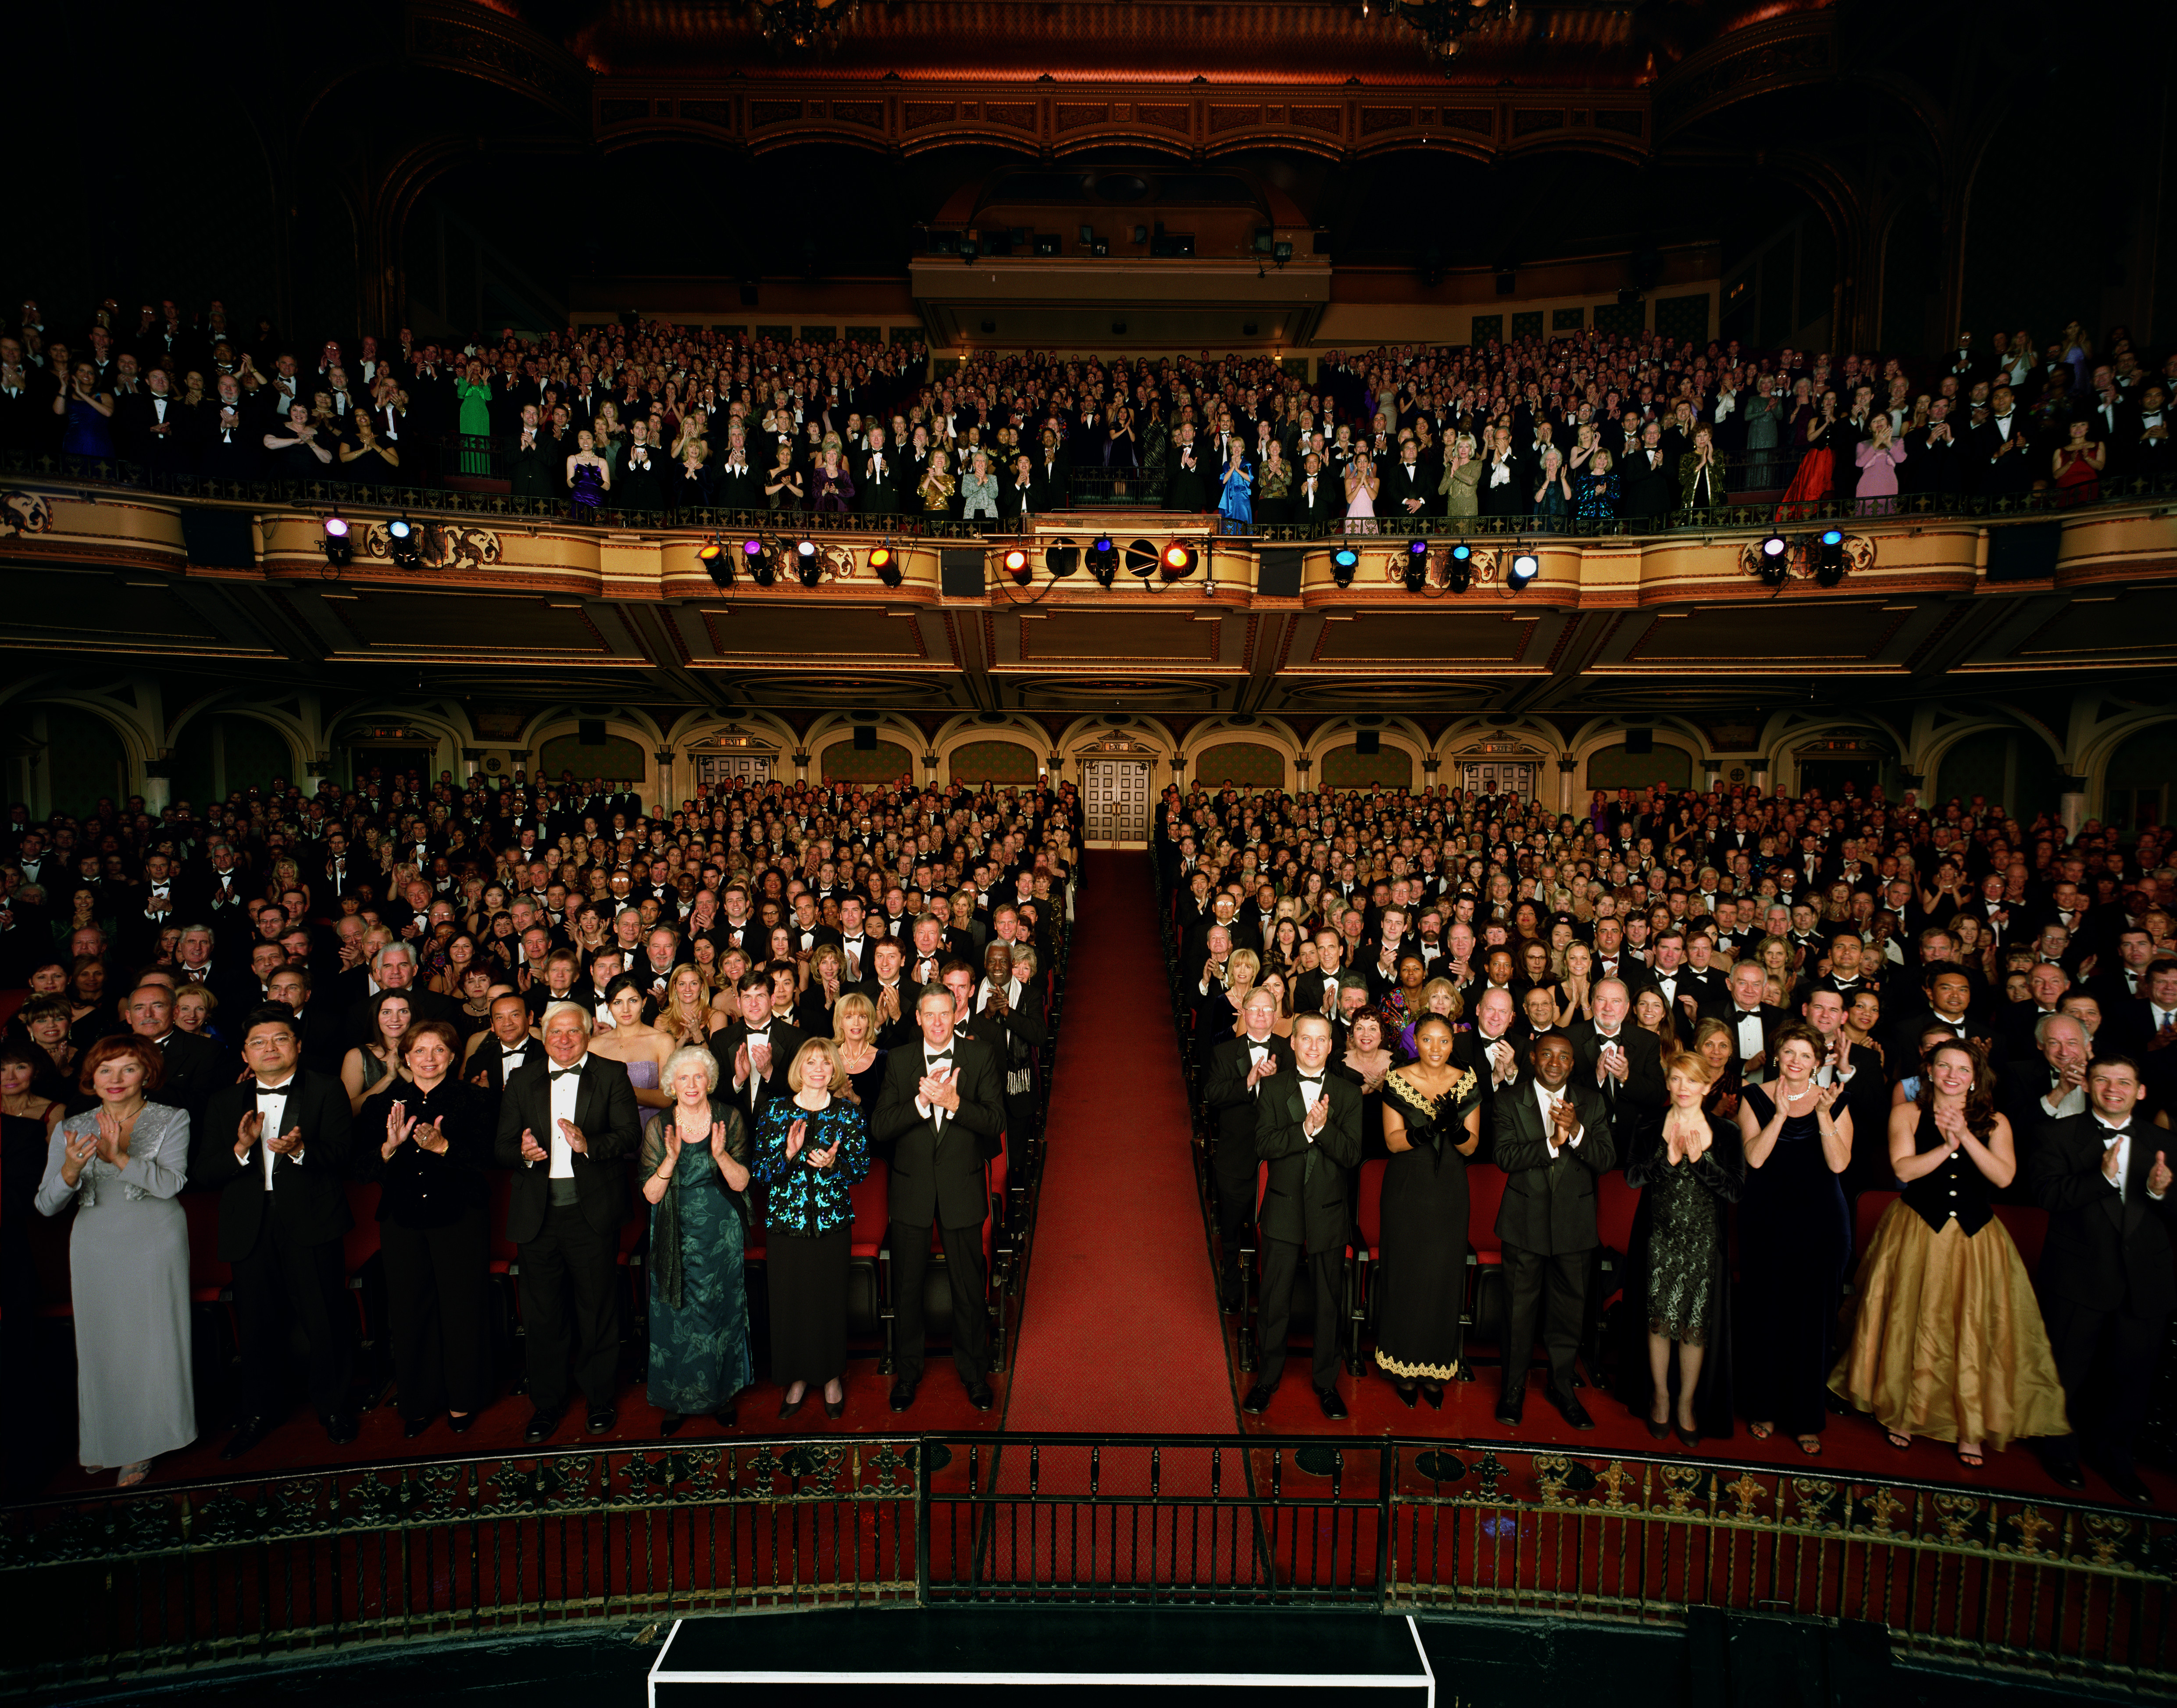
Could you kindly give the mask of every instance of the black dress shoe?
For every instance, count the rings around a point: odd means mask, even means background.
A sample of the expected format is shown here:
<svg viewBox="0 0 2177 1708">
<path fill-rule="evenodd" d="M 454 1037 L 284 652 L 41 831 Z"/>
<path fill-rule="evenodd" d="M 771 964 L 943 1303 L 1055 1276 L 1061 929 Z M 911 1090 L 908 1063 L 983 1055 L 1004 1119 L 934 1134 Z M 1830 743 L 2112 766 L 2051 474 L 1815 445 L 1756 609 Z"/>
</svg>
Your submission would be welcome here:
<svg viewBox="0 0 2177 1708">
<path fill-rule="evenodd" d="M 539 1444 L 548 1441 L 559 1426 L 565 1408 L 539 1409 L 533 1411 L 524 1430 L 524 1441 L 530 1444 Z"/>
<path fill-rule="evenodd" d="M 678 1414 L 666 1414 L 660 1420 L 658 1432 L 663 1437 L 670 1438 L 677 1434 L 684 1426 L 686 1421 L 685 1416 Z"/>
<path fill-rule="evenodd" d="M 732 1429 L 737 1427 L 737 1410 L 734 1402 L 728 1401 L 715 1411 L 712 1415 L 715 1422 L 723 1428 Z"/>
<path fill-rule="evenodd" d="M 844 1416 L 845 1400 L 843 1395 L 838 1401 L 826 1400 L 823 1403 L 823 1409 L 827 1418 L 836 1420 Z"/>
<path fill-rule="evenodd" d="M 797 1399 L 783 1399 L 778 1414 L 778 1419 L 784 1420 L 791 1418 L 799 1411 L 806 1402 L 806 1390 L 802 1396 Z"/>
<path fill-rule="evenodd" d="M 1494 1412 L 1496 1422 L 1508 1428 L 1516 1428 L 1521 1424 L 1524 1407 L 1524 1389 L 1508 1392 L 1501 1394 Z"/>
<path fill-rule="evenodd" d="M 431 1416 L 411 1417 L 404 1422 L 404 1438 L 412 1440 L 420 1437 L 429 1428 L 434 1420 Z"/>
<path fill-rule="evenodd" d="M 2130 1503 L 2144 1508 L 2154 1506 L 2154 1498 L 2150 1489 L 2133 1469 L 2103 1468 L 2103 1475 L 2119 1495 Z"/>
<path fill-rule="evenodd" d="M 1248 1391 L 1242 1400 L 1242 1410 L 1251 1415 L 1260 1415 L 1267 1409 L 1275 1392 L 1275 1383 L 1257 1382 Z"/>
<path fill-rule="evenodd" d="M 1421 1388 L 1421 1396 L 1432 1409 L 1441 1411 L 1443 1399 L 1443 1389 L 1440 1383 L 1423 1383 Z"/>
<path fill-rule="evenodd" d="M 1317 1389 L 1317 1395 L 1321 1411 L 1328 1421 L 1344 1421 L 1349 1416 L 1348 1410 L 1336 1389 Z"/>
<path fill-rule="evenodd" d="M 2043 1460 L 2043 1468 L 2050 1476 L 2060 1485 L 2074 1491 L 2083 1491 L 2087 1484 L 2082 1468 L 2076 1460 L 2052 1458 Z"/>
<path fill-rule="evenodd" d="M 615 1422 L 615 1408 L 608 1404 L 592 1406 L 587 1410 L 587 1427 L 588 1432 L 594 1435 L 603 1435 L 611 1431 Z"/>
<path fill-rule="evenodd" d="M 1661 1440 L 1667 1438 L 1671 1432 L 1671 1424 L 1667 1421 L 1659 1421 L 1650 1418 L 1646 1420 L 1647 1430 L 1652 1438 Z"/>
<path fill-rule="evenodd" d="M 447 1422 L 450 1431 L 456 1435 L 466 1434 L 473 1425 L 478 1414 L 475 1411 L 463 1414 L 449 1414 Z"/>
<path fill-rule="evenodd" d="M 1547 1396 L 1559 1412 L 1567 1424 L 1576 1430 L 1589 1430 L 1595 1427 L 1593 1420 L 1578 1398 L 1569 1391 L 1552 1388 Z"/>
<path fill-rule="evenodd" d="M 273 1427 L 271 1420 L 263 1416 L 245 1418 L 221 1454 L 221 1460 L 231 1460 L 239 1457 L 259 1443 L 270 1432 Z"/>
<path fill-rule="evenodd" d="M 918 1385 L 918 1380 L 901 1378 L 895 1380 L 889 1394 L 889 1407 L 894 1413 L 902 1413 L 908 1410 L 914 1403 Z"/>
<path fill-rule="evenodd" d="M 979 1378 L 966 1386 L 966 1395 L 971 1405 L 979 1411 L 988 1411 L 992 1409 L 995 1402 L 992 1391 L 985 1381 Z"/>
<path fill-rule="evenodd" d="M 323 1422 L 330 1442 L 336 1446 L 343 1446 L 351 1443 L 356 1439 L 358 1430 L 357 1416 L 352 1411 L 338 1411 L 326 1416 Z"/>
<path fill-rule="evenodd" d="M 1409 1383 L 1394 1383 L 1394 1391 L 1400 1400 L 1409 1410 L 1415 1407 L 1420 1396 L 1418 1384 Z"/>
</svg>

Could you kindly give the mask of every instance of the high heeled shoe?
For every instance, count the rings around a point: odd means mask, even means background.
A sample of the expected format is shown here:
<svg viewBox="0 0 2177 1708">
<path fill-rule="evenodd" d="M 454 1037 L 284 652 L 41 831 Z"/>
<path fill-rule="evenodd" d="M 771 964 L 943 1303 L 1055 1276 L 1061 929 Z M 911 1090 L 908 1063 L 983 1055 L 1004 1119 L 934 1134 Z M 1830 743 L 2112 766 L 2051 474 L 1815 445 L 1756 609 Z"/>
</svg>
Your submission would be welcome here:
<svg viewBox="0 0 2177 1708">
<path fill-rule="evenodd" d="M 1416 1406 L 1419 1395 L 1418 1384 L 1410 1383 L 1394 1383 L 1394 1392 L 1405 1407 L 1411 1409 Z"/>
<path fill-rule="evenodd" d="M 1671 1432 L 1671 1425 L 1668 1421 L 1660 1421 L 1650 1417 L 1645 1420 L 1648 1432 L 1653 1439 L 1661 1440 L 1667 1438 Z"/>
<path fill-rule="evenodd" d="M 1421 1389 L 1421 1394 L 1432 1410 L 1441 1411 L 1444 1395 L 1442 1385 L 1436 1383 L 1423 1383 Z"/>
<path fill-rule="evenodd" d="M 845 1400 L 843 1395 L 837 1402 L 827 1399 L 823 1401 L 823 1410 L 827 1418 L 837 1420 L 843 1416 L 845 1410 Z"/>
</svg>

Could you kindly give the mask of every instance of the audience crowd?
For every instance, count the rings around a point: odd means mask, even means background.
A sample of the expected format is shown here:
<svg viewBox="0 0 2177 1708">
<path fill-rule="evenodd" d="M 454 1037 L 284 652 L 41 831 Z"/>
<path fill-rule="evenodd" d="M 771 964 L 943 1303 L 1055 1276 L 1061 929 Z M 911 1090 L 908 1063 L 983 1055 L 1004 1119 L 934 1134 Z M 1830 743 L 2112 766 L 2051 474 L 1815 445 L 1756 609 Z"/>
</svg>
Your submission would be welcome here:
<svg viewBox="0 0 2177 1708">
<path fill-rule="evenodd" d="M 985 1231 L 995 1168 L 1029 1160 L 1052 984 L 1064 956 L 1080 827 L 1074 791 L 769 783 L 717 790 L 653 815 L 624 788 L 373 776 L 357 786 L 239 791 L 205 816 L 131 801 L 38 823 L 19 805 L 0 833 L 0 990 L 10 993 L 0 1064 L 6 1193 L 0 1249 L 11 1380 L 19 1406 L 36 1405 L 26 1338 L 53 1291 L 37 1269 L 38 1219 L 66 1216 L 81 1460 L 132 1482 L 199 1432 L 192 1382 L 192 1274 L 227 1265 L 240 1378 L 228 1458 L 246 1453 L 287 1416 L 298 1384 L 336 1443 L 356 1432 L 356 1318 L 342 1252 L 357 1214 L 377 1218 L 394 1398 L 412 1438 L 442 1416 L 460 1433 L 499 1394 L 490 1299 L 494 1252 L 516 1265 L 529 1442 L 547 1441 L 578 1398 L 593 1434 L 614 1427 L 624 1325 L 616 1274 L 624 1252 L 647 1252 L 648 1389 L 670 1435 L 697 1413 L 729 1427 L 754 1372 L 743 1259 L 765 1250 L 772 1365 L 790 1417 L 817 1388 L 834 1416 L 844 1407 L 850 1224 L 889 1225 L 898 1282 L 891 1408 L 909 1408 L 923 1370 L 922 1280 L 936 1229 L 950 1276 L 952 1357 L 971 1404 L 990 1406 Z M 896 1164 L 873 1204 L 853 1188 Z"/>
<path fill-rule="evenodd" d="M 401 486 L 476 480 L 576 511 L 778 510 L 991 523 L 1108 499 L 1221 516 L 1235 532 L 1274 524 L 1367 532 L 1424 517 L 1512 519 L 1547 532 L 1623 523 L 1644 529 L 1749 495 L 1794 505 L 1836 501 L 1880 514 L 1904 502 L 2016 498 L 2046 490 L 2059 505 L 2089 501 L 2110 485 L 2166 476 L 2177 352 L 2152 359 L 2119 326 L 2098 341 L 2074 323 L 2046 343 L 2020 330 L 1931 356 L 1815 352 L 1601 331 L 1460 347 L 1407 346 L 1323 355 L 1312 380 L 1267 355 L 1106 359 L 1023 352 L 974 354 L 939 372 L 920 342 L 792 341 L 646 321 L 458 343 L 397 335 L 311 343 L 232 325 L 218 302 L 196 314 L 166 300 L 128 315 L 109 301 L 84 325 L 47 326 L 39 303 L 26 301 L 0 341 L 0 451 L 134 463 L 156 480 L 263 478 Z"/>
<path fill-rule="evenodd" d="M 2168 832 L 2021 821 L 1980 797 L 1931 805 L 1873 791 L 1786 797 L 1721 783 L 1706 791 L 1599 791 L 1579 815 L 1455 792 L 1167 793 L 1156 841 L 1187 1061 L 1202 1100 L 1229 1309 L 1257 1288 L 1258 1375 L 1247 1409 L 1272 1405 L 1305 1248 L 1316 1294 L 1314 1387 L 1323 1411 L 1340 1418 L 1339 1259 L 1379 1242 L 1367 1272 L 1377 1369 L 1409 1406 L 1470 1373 L 1464 1328 L 1501 1322 L 1500 1423 L 1520 1427 L 1534 1342 L 1547 1351 L 1549 1400 L 1575 1428 L 1593 1422 L 1575 1386 L 1583 1355 L 1659 1438 L 1785 1433 L 1815 1455 L 1831 1411 L 1869 1412 L 1900 1448 L 1923 1436 L 1950 1443 L 1963 1462 L 2027 1439 L 2060 1482 L 2082 1487 L 2082 1453 L 2129 1498 L 2147 1498 L 2132 1462 L 2177 1285 L 2170 1158 L 2177 1155 L 2177 881 Z M 1588 1343 L 1603 1234 L 1629 1258 L 1606 1357 Z M 1240 1273 L 1242 1250 L 1260 1247 L 1260 1277 Z M 2038 1253 L 2031 1280 L 2012 1228 Z"/>
</svg>

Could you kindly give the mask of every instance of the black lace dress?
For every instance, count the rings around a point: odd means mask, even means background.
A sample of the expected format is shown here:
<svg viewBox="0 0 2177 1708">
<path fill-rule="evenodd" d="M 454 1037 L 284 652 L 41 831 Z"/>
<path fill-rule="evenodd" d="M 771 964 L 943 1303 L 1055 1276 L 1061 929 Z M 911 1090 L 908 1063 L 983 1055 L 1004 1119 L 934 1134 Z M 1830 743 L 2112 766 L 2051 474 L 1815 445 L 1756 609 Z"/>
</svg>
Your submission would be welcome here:
<svg viewBox="0 0 2177 1708">
<path fill-rule="evenodd" d="M 1402 1073 L 1392 1072 L 1384 1082 L 1385 1106 L 1400 1114 L 1410 1149 L 1390 1154 L 1381 1191 L 1382 1262 L 1378 1280 L 1377 1367 L 1401 1383 L 1449 1381 L 1457 1376 L 1461 1354 L 1461 1314 L 1468 1245 L 1469 1198 L 1466 1158 L 1456 1149 L 1465 1139 L 1465 1120 L 1480 1100 L 1479 1080 L 1469 1071 L 1440 1099 L 1430 1099 Z"/>
</svg>

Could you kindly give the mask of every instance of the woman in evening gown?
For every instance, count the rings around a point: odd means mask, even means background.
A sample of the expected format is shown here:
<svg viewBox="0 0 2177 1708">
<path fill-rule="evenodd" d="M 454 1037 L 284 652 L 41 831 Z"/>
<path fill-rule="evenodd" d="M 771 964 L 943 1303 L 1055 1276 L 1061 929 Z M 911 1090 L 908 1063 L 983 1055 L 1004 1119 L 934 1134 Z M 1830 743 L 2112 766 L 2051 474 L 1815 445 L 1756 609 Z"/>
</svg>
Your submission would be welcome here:
<svg viewBox="0 0 2177 1708">
<path fill-rule="evenodd" d="M 1345 532 L 1372 534 L 1378 532 L 1373 501 L 1379 485 L 1373 465 L 1365 452 L 1356 455 L 1345 470 L 1344 481 L 1348 501 Z"/>
<path fill-rule="evenodd" d="M 1410 1408 L 1418 1394 L 1440 1408 L 1444 1383 L 1460 1373 L 1469 1207 L 1467 1160 L 1479 1144 L 1480 1086 L 1476 1074 L 1452 1063 L 1454 1034 L 1449 1020 L 1433 1015 L 1422 1018 L 1416 1029 L 1417 1061 L 1390 1073 L 1384 1081 L 1384 1141 L 1391 1154 L 1383 1181 L 1381 1207 L 1382 1263 L 1378 1280 L 1377 1367 L 1393 1378 L 1399 1397 Z"/>
<path fill-rule="evenodd" d="M 744 1269 L 750 1152 L 747 1126 L 737 1105 L 715 1096 L 720 1071 L 715 1056 L 701 1045 L 688 1045 L 672 1051 L 663 1073 L 671 1104 L 646 1121 L 638 1176 L 650 1210 L 648 1399 L 663 1414 L 661 1432 L 670 1437 L 691 1414 L 708 1413 L 727 1428 L 736 1423 L 735 1397 L 753 1381 Z"/>
<path fill-rule="evenodd" d="M 1739 1373 L 1752 1434 L 1761 1440 L 1782 1428 L 1809 1456 L 1819 1455 L 1827 1411 L 1825 1381 L 1852 1228 L 1839 1177 L 1851 1160 L 1851 1114 L 1836 1105 L 1839 1088 L 1818 1086 L 1814 1076 L 1823 1051 L 1817 1034 L 1802 1023 L 1779 1027 L 1770 1045 L 1776 1077 L 1770 1084 L 1743 1088 L 1738 1116 L 1748 1170 L 1739 1212 L 1740 1312 L 1743 1323 Z"/>
<path fill-rule="evenodd" d="M 1836 423 L 1837 397 L 1833 390 L 1825 390 L 1818 406 L 1794 407 L 1791 439 L 1802 454 L 1792 477 L 1780 501 L 1778 515 L 1787 517 L 1793 514 L 1793 505 L 1814 505 L 1828 498 L 1833 486 L 1834 454 L 1829 439 Z"/>
<path fill-rule="evenodd" d="M 1729 1334 L 1728 1207 L 1741 1198 L 1746 1176 L 1741 1137 L 1736 1122 L 1709 1113 L 1703 1108 L 1716 1078 L 1716 1069 L 1700 1055 L 1682 1052 L 1665 1056 L 1667 1110 L 1634 1138 L 1625 1170 L 1626 1184 L 1642 1192 L 1629 1246 L 1626 1296 L 1637 1308 L 1627 1315 L 1645 1344 L 1619 1361 L 1628 1409 L 1645 1419 L 1650 1436 L 1664 1439 L 1675 1424 L 1679 1441 L 1691 1448 L 1703 1436 L 1727 1438 L 1733 1433 Z M 1678 1383 L 1673 1416 L 1670 1349 L 1676 1343 Z"/>
<path fill-rule="evenodd" d="M 1230 442 L 1230 460 L 1224 474 L 1219 510 L 1223 520 L 1219 531 L 1225 534 L 1244 534 L 1252 532 L 1252 474 L 1247 461 L 1244 442 L 1236 434 Z"/>
<path fill-rule="evenodd" d="M 1831 1390 L 1882 1424 L 1892 1445 L 1904 1449 L 1915 1434 L 1952 1443 L 1958 1459 L 1971 1468 L 2013 1440 L 2067 1433 L 2065 1395 L 2027 1268 L 2003 1223 L 1994 1217 L 1993 1198 L 2017 1173 L 2012 1133 L 2007 1118 L 1998 1111 L 1984 1045 L 1978 1041 L 1937 1045 L 1914 1100 L 1890 1110 L 1889 1156 L 1903 1193 L 1885 1210 L 1858 1267 L 1848 1343 L 1829 1376 Z"/>
<path fill-rule="evenodd" d="M 592 434 L 587 428 L 576 434 L 577 450 L 566 460 L 566 476 L 572 511 L 576 520 L 597 521 L 605 496 L 610 487 L 610 467 L 597 452 Z"/>
</svg>

